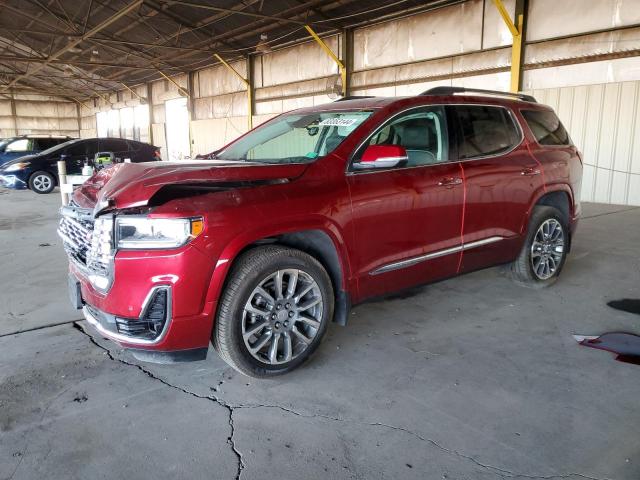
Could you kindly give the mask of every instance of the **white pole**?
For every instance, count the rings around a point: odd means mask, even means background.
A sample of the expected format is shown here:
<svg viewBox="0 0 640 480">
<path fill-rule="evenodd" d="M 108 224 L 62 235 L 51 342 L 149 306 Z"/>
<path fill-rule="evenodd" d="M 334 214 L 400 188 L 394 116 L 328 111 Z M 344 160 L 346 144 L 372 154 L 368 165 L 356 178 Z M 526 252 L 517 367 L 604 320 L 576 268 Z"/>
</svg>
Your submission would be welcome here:
<svg viewBox="0 0 640 480">
<path fill-rule="evenodd" d="M 66 173 L 67 175 L 66 168 L 66 164 L 65 160 L 59 160 L 57 163 L 60 192 L 61 192 L 62 205 L 65 206 L 69 203 L 69 195 L 65 191 L 65 186 L 67 182 Z"/>
</svg>

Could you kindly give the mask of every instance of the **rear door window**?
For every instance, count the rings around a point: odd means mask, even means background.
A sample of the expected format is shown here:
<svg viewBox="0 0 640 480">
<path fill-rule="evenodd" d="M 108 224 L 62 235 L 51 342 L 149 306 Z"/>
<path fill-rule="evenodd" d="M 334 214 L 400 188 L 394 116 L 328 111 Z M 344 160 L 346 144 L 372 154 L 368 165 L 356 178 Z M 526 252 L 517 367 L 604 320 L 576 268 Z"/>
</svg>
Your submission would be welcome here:
<svg viewBox="0 0 640 480">
<path fill-rule="evenodd" d="M 571 141 L 567 132 L 557 116 L 552 111 L 526 110 L 522 110 L 521 113 L 539 144 L 544 145 L 570 145 Z"/>
<path fill-rule="evenodd" d="M 120 139 L 101 139 L 100 142 L 100 151 L 107 152 L 125 152 L 129 150 L 129 146 L 126 140 Z"/>
<path fill-rule="evenodd" d="M 40 151 L 46 150 L 59 144 L 66 140 L 61 139 L 45 138 L 38 138 L 40 139 L 36 139 L 37 145 L 37 150 Z"/>
<path fill-rule="evenodd" d="M 71 145 L 63 152 L 67 155 L 76 157 L 77 156 L 86 156 L 92 153 L 90 150 L 90 141 L 80 141 Z"/>
<path fill-rule="evenodd" d="M 452 106 L 457 115 L 459 127 L 459 154 L 461 159 L 468 159 L 501 154 L 511 150 L 521 142 L 521 134 L 513 118 L 507 109 L 501 107 L 473 105 Z"/>
<path fill-rule="evenodd" d="M 127 141 L 128 147 L 127 151 L 131 151 L 135 152 L 139 151 L 144 144 L 134 141 Z"/>
</svg>

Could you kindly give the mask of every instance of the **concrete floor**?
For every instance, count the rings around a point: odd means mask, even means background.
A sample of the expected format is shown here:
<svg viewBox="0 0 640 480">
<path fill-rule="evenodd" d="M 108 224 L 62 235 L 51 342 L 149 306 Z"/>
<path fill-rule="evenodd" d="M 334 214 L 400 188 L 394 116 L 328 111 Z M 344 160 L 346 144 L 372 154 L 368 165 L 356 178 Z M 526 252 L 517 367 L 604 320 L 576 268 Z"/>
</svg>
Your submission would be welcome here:
<svg viewBox="0 0 640 480">
<path fill-rule="evenodd" d="M 0 479 L 78 478 L 309 479 L 321 478 L 404 479 L 584 478 L 603 479 L 640 479 L 640 367 L 614 361 L 610 353 L 579 347 L 570 335 L 620 330 L 640 332 L 639 316 L 607 308 L 607 300 L 640 296 L 640 209 L 587 205 L 573 252 L 557 285 L 542 291 L 521 288 L 502 276 L 497 267 L 433 285 L 405 295 L 356 307 L 347 328 L 332 326 L 320 350 L 304 368 L 276 380 L 256 381 L 234 373 L 211 351 L 207 361 L 173 366 L 146 365 L 90 332 L 66 302 L 66 260 L 55 231 L 59 196 L 1 190 L 0 199 Z"/>
</svg>

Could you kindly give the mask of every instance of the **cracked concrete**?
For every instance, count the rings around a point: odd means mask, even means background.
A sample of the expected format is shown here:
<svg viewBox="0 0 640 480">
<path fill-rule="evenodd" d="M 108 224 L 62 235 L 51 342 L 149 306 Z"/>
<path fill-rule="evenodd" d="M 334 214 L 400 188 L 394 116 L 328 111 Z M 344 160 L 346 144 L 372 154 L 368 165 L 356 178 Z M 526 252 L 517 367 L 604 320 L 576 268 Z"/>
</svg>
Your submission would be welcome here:
<svg viewBox="0 0 640 480">
<path fill-rule="evenodd" d="M 240 479 L 244 465 L 241 452 L 237 449 L 233 438 L 235 429 L 233 419 L 233 415 L 234 407 L 228 404 L 215 396 L 211 395 L 206 396 L 197 394 L 180 387 L 172 384 L 154 374 L 142 365 L 138 363 L 131 362 L 119 357 L 115 357 L 108 348 L 97 342 L 78 322 L 74 322 L 73 326 L 78 330 L 88 337 L 93 344 L 104 351 L 110 359 L 124 364 L 136 368 L 152 379 L 158 381 L 168 387 L 178 390 L 183 393 L 201 399 L 209 400 L 214 402 L 228 411 L 228 421 L 230 428 L 230 434 L 226 439 L 233 452 L 237 457 L 238 462 L 236 480 Z"/>
<path fill-rule="evenodd" d="M 608 353 L 578 348 L 570 335 L 600 333 L 607 330 L 638 330 L 635 316 L 607 308 L 609 299 L 639 296 L 640 273 L 637 240 L 640 236 L 640 211 L 589 205 L 563 278 L 552 290 L 534 291 L 514 286 L 495 268 L 443 282 L 392 298 L 356 307 L 347 328 L 333 326 L 313 360 L 293 374 L 267 381 L 248 379 L 231 370 L 211 352 L 205 362 L 167 366 L 141 363 L 65 311 L 66 298 L 41 290 L 50 284 L 54 293 L 65 280 L 65 270 L 19 277 L 19 289 L 4 272 L 0 279 L 0 360 L 0 479 L 71 478 L 119 478 L 296 479 L 300 478 L 417 479 L 640 479 L 640 437 L 636 432 L 640 417 L 638 367 L 614 362 Z M 22 209 L 47 207 L 34 225 L 16 232 L 0 229 L 0 258 L 21 262 L 30 252 L 13 251 L 19 234 L 24 244 L 50 242 L 57 197 L 30 203 L 31 192 L 11 192 L 7 197 L 25 194 Z M 29 298 L 53 302 L 50 316 L 30 315 Z M 64 264 L 64 255 L 48 246 L 51 265 Z"/>
</svg>

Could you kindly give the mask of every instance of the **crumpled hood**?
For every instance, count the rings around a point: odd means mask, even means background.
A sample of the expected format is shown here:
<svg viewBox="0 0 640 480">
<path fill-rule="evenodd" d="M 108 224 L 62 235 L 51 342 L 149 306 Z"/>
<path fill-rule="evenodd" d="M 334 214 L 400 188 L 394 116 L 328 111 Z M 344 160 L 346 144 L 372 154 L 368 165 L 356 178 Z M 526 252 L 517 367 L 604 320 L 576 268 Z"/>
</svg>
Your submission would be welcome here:
<svg viewBox="0 0 640 480">
<path fill-rule="evenodd" d="M 108 205 L 118 209 L 145 206 L 151 197 L 163 187 L 169 185 L 184 185 L 213 186 L 219 183 L 231 188 L 253 182 L 275 181 L 279 180 L 286 181 L 299 177 L 307 168 L 309 164 L 291 164 L 273 165 L 244 162 L 236 162 L 205 160 L 207 161 L 126 163 L 117 164 L 96 173 L 74 192 L 73 199 L 82 208 L 94 208 L 95 213 Z"/>
</svg>

